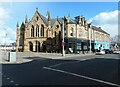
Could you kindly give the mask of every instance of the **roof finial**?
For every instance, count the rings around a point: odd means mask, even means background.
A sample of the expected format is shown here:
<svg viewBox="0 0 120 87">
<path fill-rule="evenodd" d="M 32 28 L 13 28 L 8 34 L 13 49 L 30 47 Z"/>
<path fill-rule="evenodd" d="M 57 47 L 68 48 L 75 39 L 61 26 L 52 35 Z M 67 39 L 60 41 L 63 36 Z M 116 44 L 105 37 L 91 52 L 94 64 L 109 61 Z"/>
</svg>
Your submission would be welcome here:
<svg viewBox="0 0 120 87">
<path fill-rule="evenodd" d="M 70 11 L 68 14 L 68 17 L 70 17 Z"/>
<path fill-rule="evenodd" d="M 26 14 L 25 24 L 26 23 L 28 23 L 28 18 Z"/>
<path fill-rule="evenodd" d="M 18 21 L 16 26 L 19 27 Z"/>
<path fill-rule="evenodd" d="M 57 22 L 58 20 L 58 15 L 57 17 Z"/>
<path fill-rule="evenodd" d="M 38 8 L 36 8 L 36 11 L 38 11 Z"/>
<path fill-rule="evenodd" d="M 50 21 L 50 12 L 48 10 L 46 16 L 48 17 L 48 21 Z"/>
</svg>

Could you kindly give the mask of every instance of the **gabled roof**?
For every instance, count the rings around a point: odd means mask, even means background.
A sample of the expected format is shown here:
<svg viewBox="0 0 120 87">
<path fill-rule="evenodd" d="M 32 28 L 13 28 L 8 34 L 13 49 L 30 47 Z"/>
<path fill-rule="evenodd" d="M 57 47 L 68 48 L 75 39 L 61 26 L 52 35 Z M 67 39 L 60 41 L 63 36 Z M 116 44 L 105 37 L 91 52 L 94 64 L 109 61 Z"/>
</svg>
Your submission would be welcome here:
<svg viewBox="0 0 120 87">
<path fill-rule="evenodd" d="M 34 15 L 31 20 L 32 20 L 35 15 L 38 14 L 41 18 L 45 24 L 45 25 L 49 25 L 48 24 L 47 18 L 42 15 L 37 11 L 36 11 Z M 31 22 L 30 20 L 29 24 Z"/>
<path fill-rule="evenodd" d="M 52 18 L 51 21 L 51 26 L 53 26 L 55 24 L 56 20 L 56 18 Z M 63 19 L 62 18 L 58 18 L 58 21 L 61 25 L 63 23 Z"/>
<path fill-rule="evenodd" d="M 63 23 L 63 19 L 62 18 L 58 18 L 58 19 L 61 25 Z"/>
<path fill-rule="evenodd" d="M 98 27 L 94 26 L 91 27 L 96 30 L 104 33 L 109 35 L 107 32 Z"/>
</svg>

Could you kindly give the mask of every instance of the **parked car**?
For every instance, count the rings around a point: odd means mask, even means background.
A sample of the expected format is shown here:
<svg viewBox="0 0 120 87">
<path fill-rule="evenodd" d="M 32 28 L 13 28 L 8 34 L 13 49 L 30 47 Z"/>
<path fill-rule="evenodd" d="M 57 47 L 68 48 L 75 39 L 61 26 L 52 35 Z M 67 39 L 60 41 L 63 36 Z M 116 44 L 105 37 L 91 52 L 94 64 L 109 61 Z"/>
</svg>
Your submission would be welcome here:
<svg viewBox="0 0 120 87">
<path fill-rule="evenodd" d="M 113 54 L 120 54 L 120 51 L 113 51 Z"/>
<path fill-rule="evenodd" d="M 106 55 L 107 54 L 112 54 L 114 52 L 110 49 L 104 49 Z"/>
<path fill-rule="evenodd" d="M 105 50 L 98 50 L 96 53 L 96 55 L 101 55 L 105 54 Z"/>
</svg>

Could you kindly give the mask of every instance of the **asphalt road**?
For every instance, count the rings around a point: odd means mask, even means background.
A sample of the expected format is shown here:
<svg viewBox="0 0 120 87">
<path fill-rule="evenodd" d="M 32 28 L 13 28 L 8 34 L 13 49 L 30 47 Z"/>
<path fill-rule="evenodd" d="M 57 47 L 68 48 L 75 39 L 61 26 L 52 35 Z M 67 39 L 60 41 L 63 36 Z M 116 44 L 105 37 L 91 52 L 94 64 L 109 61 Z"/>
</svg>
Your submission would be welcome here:
<svg viewBox="0 0 120 87">
<path fill-rule="evenodd" d="M 117 74 L 120 74 L 119 72 L 120 68 L 119 66 L 120 62 L 119 56 L 117 54 L 113 55 L 104 55 L 81 57 L 74 57 L 63 59 L 55 59 L 39 58 L 27 63 L 17 64 L 3 64 L 2 67 L 2 72 L 0 72 L 0 73 L 2 76 L 2 85 L 5 86 L 9 86 L 13 85 L 17 86 L 22 85 L 88 85 L 88 86 L 89 87 L 89 85 L 99 86 L 101 87 L 105 85 L 105 86 L 108 85 L 108 87 L 110 86 L 114 86 L 118 87 L 120 86 L 119 79 L 120 76 Z"/>
</svg>

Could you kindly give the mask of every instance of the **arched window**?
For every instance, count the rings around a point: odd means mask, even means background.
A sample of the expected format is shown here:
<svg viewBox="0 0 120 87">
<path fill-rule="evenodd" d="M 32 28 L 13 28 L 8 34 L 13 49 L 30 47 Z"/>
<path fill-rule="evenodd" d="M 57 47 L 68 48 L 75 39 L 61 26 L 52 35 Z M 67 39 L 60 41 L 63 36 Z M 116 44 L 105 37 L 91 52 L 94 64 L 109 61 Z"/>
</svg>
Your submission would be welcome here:
<svg viewBox="0 0 120 87">
<path fill-rule="evenodd" d="M 36 18 L 38 22 L 39 17 L 37 16 Z"/>
<path fill-rule="evenodd" d="M 41 25 L 41 36 L 44 36 L 44 25 Z"/>
<path fill-rule="evenodd" d="M 73 32 L 74 32 L 72 27 L 70 30 L 70 36 L 73 36 Z"/>
<path fill-rule="evenodd" d="M 33 37 L 33 29 L 31 27 L 31 37 Z"/>
<path fill-rule="evenodd" d="M 60 28 L 59 27 L 59 25 L 56 25 L 56 29 Z"/>
<path fill-rule="evenodd" d="M 34 37 L 34 26 L 32 24 L 31 33 L 31 37 Z"/>
<path fill-rule="evenodd" d="M 36 37 L 39 37 L 39 26 L 37 24 L 36 29 Z"/>
<path fill-rule="evenodd" d="M 56 43 L 56 38 L 57 34 L 55 30 L 54 34 L 55 38 L 55 45 Z"/>
<path fill-rule="evenodd" d="M 55 30 L 54 34 L 55 38 L 57 34 Z"/>
</svg>

